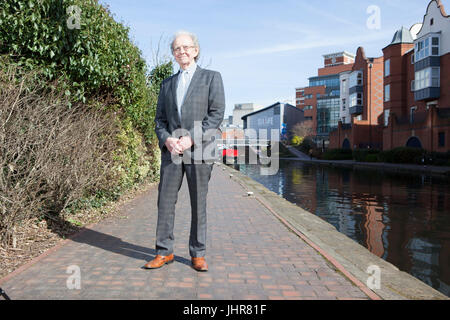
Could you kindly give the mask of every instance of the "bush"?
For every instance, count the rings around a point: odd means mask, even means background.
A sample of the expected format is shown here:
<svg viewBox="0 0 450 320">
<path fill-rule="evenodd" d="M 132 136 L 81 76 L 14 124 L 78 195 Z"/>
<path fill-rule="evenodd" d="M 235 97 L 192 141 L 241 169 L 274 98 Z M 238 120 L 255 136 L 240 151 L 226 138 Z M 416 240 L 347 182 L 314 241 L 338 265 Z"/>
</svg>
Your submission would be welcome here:
<svg viewBox="0 0 450 320">
<path fill-rule="evenodd" d="M 71 108 L 67 108 L 67 97 L 59 92 L 44 90 L 33 82 L 33 76 L 25 77 L 17 84 L 15 73 L 11 66 L 6 70 L 0 68 L 0 142 L 0 165 L 2 169 L 0 177 L 0 209 L 2 213 L 0 217 L 0 240 L 4 243 L 11 243 L 14 227 L 22 221 L 41 215 L 51 217 L 61 211 L 73 200 L 83 196 L 89 191 L 112 188 L 118 184 L 118 178 L 113 169 L 114 165 L 113 152 L 118 148 L 116 139 L 111 138 L 118 134 L 119 129 L 114 120 L 115 116 L 111 111 L 96 111 L 80 103 L 74 104 Z"/>
<path fill-rule="evenodd" d="M 310 149 L 315 149 L 315 145 L 313 141 L 309 138 L 304 138 L 300 144 L 297 148 L 298 149 L 302 152 L 308 154 Z"/>
<path fill-rule="evenodd" d="M 364 160 L 364 162 L 378 162 L 378 154 L 367 154 Z"/>
<path fill-rule="evenodd" d="M 291 144 L 294 146 L 298 146 L 303 142 L 304 138 L 298 136 L 294 136 L 291 141 Z"/>
<path fill-rule="evenodd" d="M 400 147 L 387 151 L 380 152 L 377 159 L 381 162 L 396 163 L 418 163 L 419 159 L 422 159 L 426 152 L 422 149 L 416 148 Z"/>
<path fill-rule="evenodd" d="M 140 51 L 129 39 L 128 28 L 115 21 L 108 10 L 95 0 L 2 0 L 0 4 L 0 139 L 0 158 L 2 169 L 0 180 L 0 211 L 0 236 L 5 243 L 9 241 L 14 225 L 39 214 L 51 216 L 59 213 L 79 200 L 97 195 L 114 197 L 127 187 L 146 178 L 156 180 L 159 175 L 159 150 L 154 128 L 156 103 L 161 81 L 172 74 L 172 62 L 166 62 L 158 65 L 149 73 Z M 68 21 L 74 15 L 66 10 L 74 4 L 81 9 L 80 29 L 69 28 Z"/>
<path fill-rule="evenodd" d="M 90 99 L 98 99 L 100 95 L 109 99 L 109 107 L 122 109 L 127 117 L 132 121 L 134 127 L 138 128 L 150 144 L 154 135 L 153 129 L 154 107 L 147 82 L 147 67 L 140 51 L 129 39 L 129 28 L 115 21 L 109 11 L 95 0 L 42 0 L 38 1 L 20 0 L 5 0 L 0 2 L 0 54 L 8 54 L 15 62 L 26 70 L 41 69 L 47 80 L 63 79 L 58 85 L 72 101 L 86 102 Z M 74 12 L 66 13 L 70 6 L 77 6 L 81 11 L 79 18 L 79 29 L 73 27 L 77 17 Z"/>
<path fill-rule="evenodd" d="M 435 152 L 427 152 L 422 163 L 425 164 L 440 166 L 450 166 L 450 151 L 449 151 L 445 153 Z"/>
<path fill-rule="evenodd" d="M 354 149 L 352 153 L 353 158 L 355 161 L 364 162 L 376 162 L 377 160 L 377 156 L 380 152 L 379 150 L 371 149 Z"/>
<path fill-rule="evenodd" d="M 352 154 L 352 150 L 348 149 L 329 149 L 331 150 L 327 150 L 323 155 L 323 159 L 326 160 L 351 160 L 353 159 Z"/>
</svg>

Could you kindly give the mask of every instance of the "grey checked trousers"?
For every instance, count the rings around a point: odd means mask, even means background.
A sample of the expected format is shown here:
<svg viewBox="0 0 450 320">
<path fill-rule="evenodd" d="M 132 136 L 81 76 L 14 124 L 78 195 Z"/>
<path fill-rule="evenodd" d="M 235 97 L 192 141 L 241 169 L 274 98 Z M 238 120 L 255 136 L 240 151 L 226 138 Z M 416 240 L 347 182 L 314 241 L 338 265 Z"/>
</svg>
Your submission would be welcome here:
<svg viewBox="0 0 450 320">
<path fill-rule="evenodd" d="M 175 164 L 169 159 L 162 159 L 160 173 L 160 181 L 158 189 L 158 217 L 156 235 L 156 253 L 165 256 L 173 254 L 174 232 L 175 209 L 179 191 L 185 173 L 187 179 L 190 197 L 191 207 L 191 223 L 189 243 L 189 252 L 192 257 L 205 257 L 206 249 L 207 214 L 206 210 L 208 185 L 211 175 L 213 164 L 201 163 L 203 164 Z"/>
</svg>

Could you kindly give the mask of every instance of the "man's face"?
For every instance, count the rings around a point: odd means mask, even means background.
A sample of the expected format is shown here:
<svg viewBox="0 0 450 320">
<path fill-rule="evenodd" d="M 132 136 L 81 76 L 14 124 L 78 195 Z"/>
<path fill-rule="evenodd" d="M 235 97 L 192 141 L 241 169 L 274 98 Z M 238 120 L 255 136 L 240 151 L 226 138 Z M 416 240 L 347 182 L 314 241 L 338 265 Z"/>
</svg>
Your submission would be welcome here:
<svg viewBox="0 0 450 320">
<path fill-rule="evenodd" d="M 193 63 L 195 58 L 198 54 L 198 48 L 193 46 L 194 44 L 190 36 L 186 35 L 181 35 L 174 40 L 173 47 L 173 53 L 178 64 L 184 69 L 188 67 Z"/>
</svg>

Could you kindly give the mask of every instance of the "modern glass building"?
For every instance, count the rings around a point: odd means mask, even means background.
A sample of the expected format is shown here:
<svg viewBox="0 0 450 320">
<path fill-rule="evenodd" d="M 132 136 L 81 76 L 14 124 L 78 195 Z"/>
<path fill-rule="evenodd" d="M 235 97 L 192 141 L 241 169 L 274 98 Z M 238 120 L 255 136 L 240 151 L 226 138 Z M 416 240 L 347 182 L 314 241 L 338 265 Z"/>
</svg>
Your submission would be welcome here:
<svg viewBox="0 0 450 320">
<path fill-rule="evenodd" d="M 310 87 L 315 86 L 325 86 L 325 94 L 317 94 L 317 137 L 327 141 L 328 133 L 337 128 L 340 117 L 340 78 L 339 74 L 313 77 L 309 78 L 309 83 Z"/>
<path fill-rule="evenodd" d="M 340 119 L 340 97 L 334 97 L 328 96 L 330 97 L 322 97 L 317 100 L 317 120 L 318 124 L 317 127 L 317 135 L 327 137 L 330 132 L 338 127 L 338 122 Z"/>
</svg>

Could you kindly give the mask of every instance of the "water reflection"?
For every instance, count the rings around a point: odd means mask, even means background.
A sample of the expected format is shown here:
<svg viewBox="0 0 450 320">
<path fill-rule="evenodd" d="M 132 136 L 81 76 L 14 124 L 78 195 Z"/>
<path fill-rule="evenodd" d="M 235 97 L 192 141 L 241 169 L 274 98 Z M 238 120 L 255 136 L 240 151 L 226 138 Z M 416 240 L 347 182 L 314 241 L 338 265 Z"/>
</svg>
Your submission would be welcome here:
<svg viewBox="0 0 450 320">
<path fill-rule="evenodd" d="M 261 176 L 257 165 L 241 165 L 236 168 L 286 199 L 319 216 L 334 226 L 338 230 L 367 248 L 373 253 L 396 266 L 401 270 L 409 273 L 450 297 L 450 184 L 448 180 L 419 175 L 404 175 L 311 165 L 295 161 L 280 161 L 280 170 L 276 176 Z"/>
</svg>

